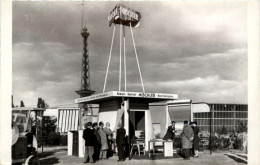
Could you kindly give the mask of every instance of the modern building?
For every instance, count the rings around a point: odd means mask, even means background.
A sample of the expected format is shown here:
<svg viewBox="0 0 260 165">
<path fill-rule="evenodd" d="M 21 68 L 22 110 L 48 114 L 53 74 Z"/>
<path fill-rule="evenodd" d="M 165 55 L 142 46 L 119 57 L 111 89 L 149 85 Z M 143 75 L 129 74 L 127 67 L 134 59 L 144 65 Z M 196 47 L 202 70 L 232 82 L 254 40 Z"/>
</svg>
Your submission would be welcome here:
<svg viewBox="0 0 260 165">
<path fill-rule="evenodd" d="M 215 103 L 211 103 L 209 104 L 212 114 L 212 131 L 215 132 L 222 128 L 224 126 L 226 127 L 228 131 L 232 131 L 235 130 L 238 125 L 242 123 L 242 124 L 247 125 L 248 121 L 248 105 L 246 104 L 227 104 Z M 197 122 L 199 127 L 201 131 L 209 131 L 209 124 L 210 114 L 209 112 L 205 112 L 203 113 L 194 113 L 193 116 L 193 120 Z"/>
<path fill-rule="evenodd" d="M 181 131 L 180 127 L 184 120 L 192 121 L 196 121 L 201 131 L 210 131 L 210 110 L 212 114 L 212 132 L 216 132 L 224 126 L 228 130 L 226 131 L 231 131 L 236 130 L 239 125 L 242 124 L 247 127 L 248 117 L 248 104 L 239 104 L 207 103 L 209 104 L 203 103 L 193 103 L 191 101 L 184 104 L 177 104 L 173 102 L 150 104 L 151 113 L 152 121 L 157 124 L 161 126 L 160 130 L 161 130 L 160 136 L 163 137 L 166 132 L 168 124 L 170 126 L 170 121 L 174 120 L 176 122 L 176 127 Z M 208 105 L 208 110 L 205 111 L 204 105 Z"/>
</svg>

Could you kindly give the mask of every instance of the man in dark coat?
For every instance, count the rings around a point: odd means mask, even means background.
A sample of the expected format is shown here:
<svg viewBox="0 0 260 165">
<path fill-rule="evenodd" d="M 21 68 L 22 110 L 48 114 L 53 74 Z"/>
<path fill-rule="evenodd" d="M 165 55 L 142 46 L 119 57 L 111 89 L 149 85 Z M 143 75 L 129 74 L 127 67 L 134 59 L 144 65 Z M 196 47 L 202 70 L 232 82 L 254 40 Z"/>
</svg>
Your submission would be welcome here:
<svg viewBox="0 0 260 165">
<path fill-rule="evenodd" d="M 118 155 L 119 159 L 118 162 L 124 161 L 125 159 L 124 155 L 125 151 L 124 148 L 125 150 L 125 142 L 126 130 L 123 128 L 121 122 L 120 124 L 119 122 L 118 127 L 116 134 L 116 140 L 118 151 Z"/>
<path fill-rule="evenodd" d="M 189 160 L 190 158 L 190 150 L 192 147 L 192 143 L 194 135 L 192 128 L 188 125 L 188 121 L 184 121 L 184 125 L 182 135 L 181 133 L 182 141 L 182 147 L 184 154 L 184 158 L 185 160 Z"/>
<path fill-rule="evenodd" d="M 198 150 L 199 152 L 199 135 L 198 137 L 199 132 L 199 128 L 197 126 L 197 122 L 193 122 L 193 126 L 194 130 L 193 128 L 194 134 L 193 145 L 194 151 L 194 155 L 195 153 L 194 157 L 198 157 L 198 152 L 199 154 Z"/>
<path fill-rule="evenodd" d="M 93 159 L 94 161 L 98 161 L 99 159 L 101 144 L 101 138 L 98 132 L 98 124 L 96 121 L 92 126 L 95 137 L 94 150 Z"/>
<path fill-rule="evenodd" d="M 165 135 L 163 139 L 166 140 L 172 140 L 173 141 L 174 140 L 175 132 L 175 123 L 177 122 L 173 121 L 172 120 L 172 125 L 169 126 Z"/>
<path fill-rule="evenodd" d="M 85 128 L 83 132 L 83 137 L 85 141 L 85 150 L 84 159 L 84 163 L 87 163 L 89 158 L 89 162 L 92 163 L 93 163 L 94 146 L 95 140 L 95 136 L 93 130 L 91 130 L 92 124 L 92 122 L 89 122 L 85 124 Z"/>
<path fill-rule="evenodd" d="M 194 148 L 194 144 L 192 140 L 191 144 L 192 142 L 192 148 L 190 150 L 190 156 L 194 156 L 195 155 Z M 194 133 L 194 131 L 193 122 L 190 122 L 189 125 L 192 129 Z M 194 141 L 194 136 L 193 139 Z"/>
</svg>

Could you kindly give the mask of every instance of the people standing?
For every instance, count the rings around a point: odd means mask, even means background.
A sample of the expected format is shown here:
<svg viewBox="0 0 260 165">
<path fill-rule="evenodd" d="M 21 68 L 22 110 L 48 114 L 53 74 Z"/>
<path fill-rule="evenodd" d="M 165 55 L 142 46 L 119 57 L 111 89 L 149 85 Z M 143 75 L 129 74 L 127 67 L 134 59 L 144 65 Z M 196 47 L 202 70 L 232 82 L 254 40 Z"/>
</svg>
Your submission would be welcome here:
<svg viewBox="0 0 260 165">
<path fill-rule="evenodd" d="M 85 124 L 85 128 L 83 132 L 83 137 L 85 141 L 85 150 L 84 159 L 84 163 L 87 163 L 89 159 L 90 164 L 91 163 L 93 163 L 94 146 L 93 144 L 95 143 L 95 136 L 93 130 L 91 130 L 92 122 L 89 122 Z"/>
<path fill-rule="evenodd" d="M 189 160 L 190 158 L 190 150 L 192 147 L 192 142 L 194 135 L 192 128 L 188 125 L 188 121 L 185 120 L 184 123 L 183 131 L 181 135 L 182 139 L 182 147 L 184 154 L 184 160 Z"/>
<path fill-rule="evenodd" d="M 191 144 L 192 142 L 192 148 L 190 150 L 190 156 L 194 156 L 195 155 L 194 150 L 194 144 L 192 140 Z M 194 133 L 194 131 L 193 122 L 190 122 L 189 125 L 192 129 Z M 193 135 L 193 139 L 194 141 L 194 137 Z"/>
<path fill-rule="evenodd" d="M 119 159 L 118 162 L 123 162 L 125 159 L 124 152 L 125 154 L 125 144 L 126 130 L 123 128 L 121 122 L 120 124 L 119 122 L 118 127 L 116 134 L 116 140 L 118 151 L 118 155 Z"/>
<path fill-rule="evenodd" d="M 194 157 L 198 157 L 199 155 L 198 156 L 199 152 L 199 134 L 198 136 L 199 132 L 199 128 L 197 126 L 197 122 L 193 122 L 193 126 L 194 130 L 193 128 L 194 134 L 193 144 L 194 152 Z"/>
<path fill-rule="evenodd" d="M 93 131 L 95 136 L 94 151 L 93 159 L 94 161 L 98 161 L 99 159 L 101 144 L 101 138 L 98 132 L 99 126 L 98 128 L 98 124 L 96 121 L 94 124 L 93 122 L 92 128 L 93 126 Z"/>
<path fill-rule="evenodd" d="M 106 122 L 106 127 L 104 127 L 104 131 L 106 132 L 107 136 L 108 149 L 107 152 L 107 158 L 114 156 L 113 155 L 112 149 L 112 145 L 113 141 L 112 142 L 113 133 L 110 128 L 110 123 L 108 122 Z"/>
<path fill-rule="evenodd" d="M 98 131 L 99 134 L 101 138 L 101 144 L 100 155 L 100 159 L 107 159 L 107 152 L 108 148 L 107 135 L 104 129 L 104 124 L 103 122 L 99 122 L 99 127 L 100 127 Z"/>
</svg>

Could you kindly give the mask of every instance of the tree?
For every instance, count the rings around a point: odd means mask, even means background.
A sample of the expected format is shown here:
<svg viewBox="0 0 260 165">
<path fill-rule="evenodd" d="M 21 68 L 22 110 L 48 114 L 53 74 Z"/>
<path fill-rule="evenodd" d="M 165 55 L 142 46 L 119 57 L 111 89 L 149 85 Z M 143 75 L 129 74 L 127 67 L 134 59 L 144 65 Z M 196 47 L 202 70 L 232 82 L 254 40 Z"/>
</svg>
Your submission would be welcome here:
<svg viewBox="0 0 260 165">
<path fill-rule="evenodd" d="M 46 103 L 45 103 L 44 99 L 40 98 L 38 98 L 37 108 L 47 108 L 50 106 Z"/>
<path fill-rule="evenodd" d="M 21 107 L 25 107 L 24 103 L 21 99 L 20 106 Z"/>
<path fill-rule="evenodd" d="M 239 125 L 236 127 L 236 132 L 239 133 L 247 132 L 247 125 L 241 121 L 237 124 Z"/>
<path fill-rule="evenodd" d="M 37 108 L 41 108 L 42 102 L 42 98 L 38 98 Z"/>
<path fill-rule="evenodd" d="M 45 108 L 45 101 L 43 99 L 41 103 L 41 108 Z"/>
<path fill-rule="evenodd" d="M 13 101 L 13 95 L 11 96 L 12 102 L 12 108 L 14 108 L 15 107 Z"/>
</svg>

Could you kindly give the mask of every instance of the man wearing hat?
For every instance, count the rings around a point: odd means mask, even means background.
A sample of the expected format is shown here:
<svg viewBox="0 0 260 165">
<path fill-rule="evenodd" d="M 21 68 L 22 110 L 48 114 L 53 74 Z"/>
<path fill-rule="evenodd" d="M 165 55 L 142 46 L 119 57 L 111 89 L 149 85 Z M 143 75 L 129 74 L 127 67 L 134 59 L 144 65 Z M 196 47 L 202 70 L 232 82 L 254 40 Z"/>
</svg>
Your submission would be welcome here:
<svg viewBox="0 0 260 165">
<path fill-rule="evenodd" d="M 95 136 L 93 130 L 91 130 L 92 124 L 92 122 L 89 122 L 85 124 L 85 128 L 83 132 L 83 137 L 85 141 L 85 150 L 84 159 L 84 163 L 87 163 L 89 159 L 90 164 L 91 163 L 93 163 L 94 146 L 95 142 Z"/>
<path fill-rule="evenodd" d="M 121 123 L 119 123 L 118 126 L 118 128 L 116 132 L 116 140 L 118 151 L 118 158 L 119 156 L 118 162 L 123 162 L 125 159 L 124 152 L 125 154 L 125 146 L 126 130 L 123 128 Z"/>
<path fill-rule="evenodd" d="M 175 132 L 175 123 L 177 122 L 173 121 L 172 122 L 172 123 L 168 128 L 166 133 L 163 139 L 166 140 L 172 140 L 173 141 L 174 140 Z"/>
<path fill-rule="evenodd" d="M 186 120 L 185 119 L 184 124 L 183 131 L 181 135 L 182 139 L 182 147 L 184 154 L 184 160 L 189 160 L 190 158 L 190 150 L 192 147 L 192 143 L 194 135 L 193 129 L 188 125 L 188 121 Z"/>
</svg>

